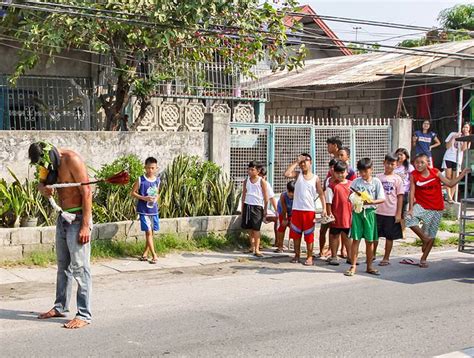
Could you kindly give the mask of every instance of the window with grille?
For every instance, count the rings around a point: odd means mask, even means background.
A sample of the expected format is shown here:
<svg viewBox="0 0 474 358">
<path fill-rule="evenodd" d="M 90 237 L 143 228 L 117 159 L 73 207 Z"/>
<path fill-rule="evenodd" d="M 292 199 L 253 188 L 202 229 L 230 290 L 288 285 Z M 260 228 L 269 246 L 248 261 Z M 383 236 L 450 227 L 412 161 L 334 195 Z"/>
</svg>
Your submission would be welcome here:
<svg viewBox="0 0 474 358">
<path fill-rule="evenodd" d="M 315 118 L 339 118 L 340 115 L 338 107 L 325 107 L 323 108 L 305 108 L 305 116 Z"/>
</svg>

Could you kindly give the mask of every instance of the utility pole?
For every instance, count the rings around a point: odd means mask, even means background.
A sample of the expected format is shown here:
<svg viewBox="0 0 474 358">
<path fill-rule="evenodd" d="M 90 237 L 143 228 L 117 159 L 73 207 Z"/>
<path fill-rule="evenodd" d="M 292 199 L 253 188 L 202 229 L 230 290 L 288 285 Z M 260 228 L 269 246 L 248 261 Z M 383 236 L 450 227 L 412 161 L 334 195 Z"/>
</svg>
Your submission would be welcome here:
<svg viewBox="0 0 474 358">
<path fill-rule="evenodd" d="M 362 29 L 362 27 L 356 26 L 352 28 L 355 30 L 355 40 L 357 43 L 358 39 L 358 30 Z"/>
</svg>

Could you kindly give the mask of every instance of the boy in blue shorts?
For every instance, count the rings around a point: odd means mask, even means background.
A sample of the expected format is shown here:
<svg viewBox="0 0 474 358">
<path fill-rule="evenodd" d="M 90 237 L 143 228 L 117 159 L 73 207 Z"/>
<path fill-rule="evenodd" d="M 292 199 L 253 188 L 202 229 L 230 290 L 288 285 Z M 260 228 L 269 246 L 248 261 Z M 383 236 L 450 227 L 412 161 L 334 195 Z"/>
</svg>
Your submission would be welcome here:
<svg viewBox="0 0 474 358">
<path fill-rule="evenodd" d="M 372 267 L 374 255 L 374 242 L 378 240 L 376 216 L 376 207 L 385 201 L 385 196 L 383 187 L 380 179 L 372 176 L 372 170 L 373 164 L 371 159 L 364 158 L 358 161 L 357 166 L 359 173 L 359 177 L 353 181 L 350 188 L 353 193 L 351 196 L 353 199 L 353 207 L 352 222 L 350 236 L 353 240 L 351 248 L 351 268 L 344 274 L 347 276 L 354 276 L 356 271 L 357 259 L 360 241 L 364 238 L 366 246 L 366 259 L 367 267 L 366 272 L 375 275 L 379 275 L 379 272 Z"/>
<path fill-rule="evenodd" d="M 140 176 L 133 186 L 131 195 L 138 200 L 137 209 L 140 219 L 141 230 L 145 232 L 146 240 L 146 245 L 145 250 L 140 259 L 142 261 L 148 261 L 148 254 L 151 253 L 153 259 L 149 261 L 152 264 L 156 264 L 158 258 L 154 248 L 153 231 L 159 231 L 159 220 L 157 200 L 160 182 L 160 178 L 156 175 L 158 170 L 157 159 L 149 156 L 145 161 L 145 175 Z"/>
</svg>

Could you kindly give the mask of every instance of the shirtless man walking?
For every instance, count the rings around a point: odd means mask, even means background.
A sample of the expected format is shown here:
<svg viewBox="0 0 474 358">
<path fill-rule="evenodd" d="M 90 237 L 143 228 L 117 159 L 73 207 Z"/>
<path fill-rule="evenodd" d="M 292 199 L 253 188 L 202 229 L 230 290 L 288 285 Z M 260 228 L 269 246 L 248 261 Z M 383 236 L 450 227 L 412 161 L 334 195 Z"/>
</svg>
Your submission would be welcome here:
<svg viewBox="0 0 474 358">
<path fill-rule="evenodd" d="M 90 268 L 90 241 L 92 226 L 92 195 L 89 185 L 84 186 L 58 189 L 59 204 L 64 211 L 76 214 L 76 219 L 70 224 L 59 215 L 56 227 L 56 242 L 55 246 L 57 258 L 57 265 L 56 300 L 52 309 L 39 315 L 38 319 L 46 319 L 56 317 L 65 317 L 70 301 L 73 277 L 78 284 L 77 299 L 77 312 L 75 318 L 63 325 L 65 328 L 72 329 L 81 328 L 91 323 L 90 299 L 92 286 Z M 44 196 L 50 197 L 54 191 L 46 186 L 57 183 L 88 182 L 89 180 L 85 164 L 81 157 L 74 151 L 56 148 L 47 142 L 32 143 L 29 149 L 29 157 L 32 164 L 36 165 L 40 175 L 40 183 L 38 188 Z"/>
</svg>

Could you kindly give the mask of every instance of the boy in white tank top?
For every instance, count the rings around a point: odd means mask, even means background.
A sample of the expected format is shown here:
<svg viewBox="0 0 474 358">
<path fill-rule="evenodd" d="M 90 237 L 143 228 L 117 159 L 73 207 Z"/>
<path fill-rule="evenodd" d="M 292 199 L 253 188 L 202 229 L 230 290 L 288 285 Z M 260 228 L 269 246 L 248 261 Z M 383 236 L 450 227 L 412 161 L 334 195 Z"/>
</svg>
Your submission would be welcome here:
<svg viewBox="0 0 474 358">
<path fill-rule="evenodd" d="M 296 178 L 293 206 L 290 228 L 290 239 L 294 239 L 295 255 L 291 262 L 298 263 L 300 259 L 300 252 L 301 240 L 303 233 L 307 248 L 307 258 L 304 265 L 310 266 L 313 265 L 313 254 L 314 236 L 316 213 L 316 201 L 319 197 L 323 209 L 322 216 L 326 217 L 326 206 L 325 199 L 321 183 L 318 176 L 312 173 L 312 159 L 310 155 L 306 153 L 302 153 L 298 157 L 296 161 L 289 166 L 285 173 L 286 178 Z M 295 171 L 298 165 L 301 171 L 300 173 Z"/>
<path fill-rule="evenodd" d="M 253 254 L 257 257 L 264 257 L 259 250 L 260 240 L 260 230 L 263 220 L 267 216 L 268 192 L 267 182 L 262 178 L 259 175 L 263 165 L 255 161 L 251 161 L 248 166 L 248 178 L 244 180 L 243 184 L 242 201 L 242 220 L 241 227 L 249 232 L 250 242 L 250 248 L 248 252 Z"/>
</svg>

